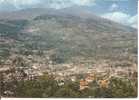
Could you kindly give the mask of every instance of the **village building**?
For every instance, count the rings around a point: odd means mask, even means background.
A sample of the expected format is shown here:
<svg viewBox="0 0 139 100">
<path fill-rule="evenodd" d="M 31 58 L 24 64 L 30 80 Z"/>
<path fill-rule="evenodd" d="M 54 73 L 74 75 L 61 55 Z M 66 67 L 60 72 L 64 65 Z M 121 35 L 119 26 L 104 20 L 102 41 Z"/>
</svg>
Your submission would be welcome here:
<svg viewBox="0 0 139 100">
<path fill-rule="evenodd" d="M 99 80 L 99 83 L 98 81 L 100 88 L 108 88 L 109 84 L 109 80 L 105 79 L 103 80 Z"/>
<path fill-rule="evenodd" d="M 88 84 L 89 84 L 86 80 L 82 79 L 80 81 L 80 90 L 83 90 L 89 88 Z"/>
</svg>

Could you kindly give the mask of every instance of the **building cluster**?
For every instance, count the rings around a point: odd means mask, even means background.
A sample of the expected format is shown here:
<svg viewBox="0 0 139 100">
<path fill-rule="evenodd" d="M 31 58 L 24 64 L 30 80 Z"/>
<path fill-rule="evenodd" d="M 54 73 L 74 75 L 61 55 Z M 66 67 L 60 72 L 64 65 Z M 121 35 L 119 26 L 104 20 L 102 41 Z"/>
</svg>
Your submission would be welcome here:
<svg viewBox="0 0 139 100">
<path fill-rule="evenodd" d="M 59 81 L 59 85 L 63 85 L 64 84 L 64 80 L 70 80 L 74 82 L 75 81 L 78 79 L 80 80 L 79 86 L 80 84 L 80 90 L 85 90 L 83 89 L 89 88 L 89 84 L 94 81 L 97 81 L 101 88 L 107 88 L 109 83 L 109 78 L 114 76 L 115 77 L 125 77 L 131 79 L 137 79 L 137 64 L 127 61 L 113 62 L 104 60 L 96 61 L 95 63 L 91 63 L 91 61 L 78 63 L 74 63 L 58 64 L 53 64 L 53 61 L 50 60 L 50 57 L 44 57 L 44 58 L 36 56 L 30 55 L 28 56 L 19 56 L 23 59 L 17 59 L 16 56 L 11 56 L 9 59 L 5 60 L 3 65 L 0 65 L 0 72 L 4 78 L 2 78 L 6 81 L 8 81 L 13 78 L 10 77 L 16 77 L 17 80 L 31 80 L 43 75 L 43 73 L 47 72 L 47 73 L 55 76 L 55 80 Z M 15 74 L 11 74 L 11 70 L 13 73 Z M 84 77 L 79 77 L 80 75 Z M 20 62 L 21 60 L 21 64 Z"/>
<path fill-rule="evenodd" d="M 91 83 L 95 81 L 96 83 L 97 81 L 97 85 L 98 84 L 100 88 L 108 88 L 109 84 L 109 81 L 110 77 L 105 78 L 99 74 L 99 76 L 96 74 L 93 73 L 95 72 L 91 73 L 88 73 L 86 77 L 85 78 L 80 80 L 80 89 L 81 91 L 85 89 L 88 89 L 89 88 Z M 101 76 L 103 78 L 101 79 L 100 79 L 97 77 Z"/>
</svg>

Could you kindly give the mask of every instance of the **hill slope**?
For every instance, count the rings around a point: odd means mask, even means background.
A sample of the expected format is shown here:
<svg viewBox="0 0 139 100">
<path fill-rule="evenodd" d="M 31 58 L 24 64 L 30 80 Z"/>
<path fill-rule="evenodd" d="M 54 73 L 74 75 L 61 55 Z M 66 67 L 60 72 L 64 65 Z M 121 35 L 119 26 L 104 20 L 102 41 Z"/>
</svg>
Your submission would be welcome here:
<svg viewBox="0 0 139 100">
<path fill-rule="evenodd" d="M 33 50 L 45 52 L 52 51 L 55 56 L 58 60 L 60 62 L 71 61 L 71 58 L 75 58 L 79 59 L 82 57 L 88 59 L 90 56 L 93 60 L 93 58 L 116 59 L 120 57 L 122 58 L 132 55 L 136 56 L 137 52 L 137 34 L 136 29 L 135 29 L 115 23 L 111 21 L 104 19 L 92 14 L 92 13 L 87 10 L 82 10 L 82 8 L 68 8 L 63 10 L 57 10 L 57 11 L 48 9 L 48 10 L 43 9 L 39 9 L 35 8 L 37 9 L 22 10 L 19 12 L 10 13 L 6 14 L 5 18 L 0 16 L 1 20 L 0 22 L 0 26 L 1 40 L 5 39 L 4 41 L 12 40 L 14 42 L 11 42 L 7 44 L 5 44 L 5 42 L 1 42 L 1 48 L 5 47 L 10 52 L 20 52 L 26 49 L 28 51 L 33 51 Z M 69 12 L 72 10 L 73 12 L 73 9 L 75 9 L 73 13 Z M 8 15 L 9 14 L 10 17 L 7 17 Z"/>
</svg>

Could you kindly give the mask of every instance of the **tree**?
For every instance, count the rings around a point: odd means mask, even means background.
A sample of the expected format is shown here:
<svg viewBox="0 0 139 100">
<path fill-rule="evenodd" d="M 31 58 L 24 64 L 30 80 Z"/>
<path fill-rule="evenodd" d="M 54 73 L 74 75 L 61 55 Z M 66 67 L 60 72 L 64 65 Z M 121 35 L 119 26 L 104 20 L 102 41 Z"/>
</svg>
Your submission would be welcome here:
<svg viewBox="0 0 139 100">
<path fill-rule="evenodd" d="M 131 80 L 122 78 L 113 78 L 112 77 L 111 82 L 110 86 L 111 85 L 110 87 L 112 95 L 112 97 L 119 98 L 117 97 L 122 98 L 124 98 L 127 97 L 125 98 L 130 97 L 137 97 L 137 93 L 134 89 L 135 86 L 133 85 L 132 84 Z"/>
</svg>

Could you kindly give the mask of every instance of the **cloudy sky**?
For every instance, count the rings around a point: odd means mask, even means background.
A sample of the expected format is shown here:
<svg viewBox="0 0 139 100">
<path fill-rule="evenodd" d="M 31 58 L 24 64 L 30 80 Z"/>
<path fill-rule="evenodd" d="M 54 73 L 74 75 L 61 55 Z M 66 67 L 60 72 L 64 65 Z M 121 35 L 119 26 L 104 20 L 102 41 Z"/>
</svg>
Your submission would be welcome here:
<svg viewBox="0 0 139 100">
<path fill-rule="evenodd" d="M 138 18 L 137 11 L 137 4 L 138 0 L 0 0 L 0 11 L 11 11 L 16 10 L 35 7 L 40 7 L 51 8 L 60 9 L 73 6 L 85 6 L 89 8 L 93 13 L 95 13 L 100 16 L 104 18 L 106 18 L 122 24 L 127 25 L 132 27 L 137 28 L 137 16 Z"/>
</svg>

